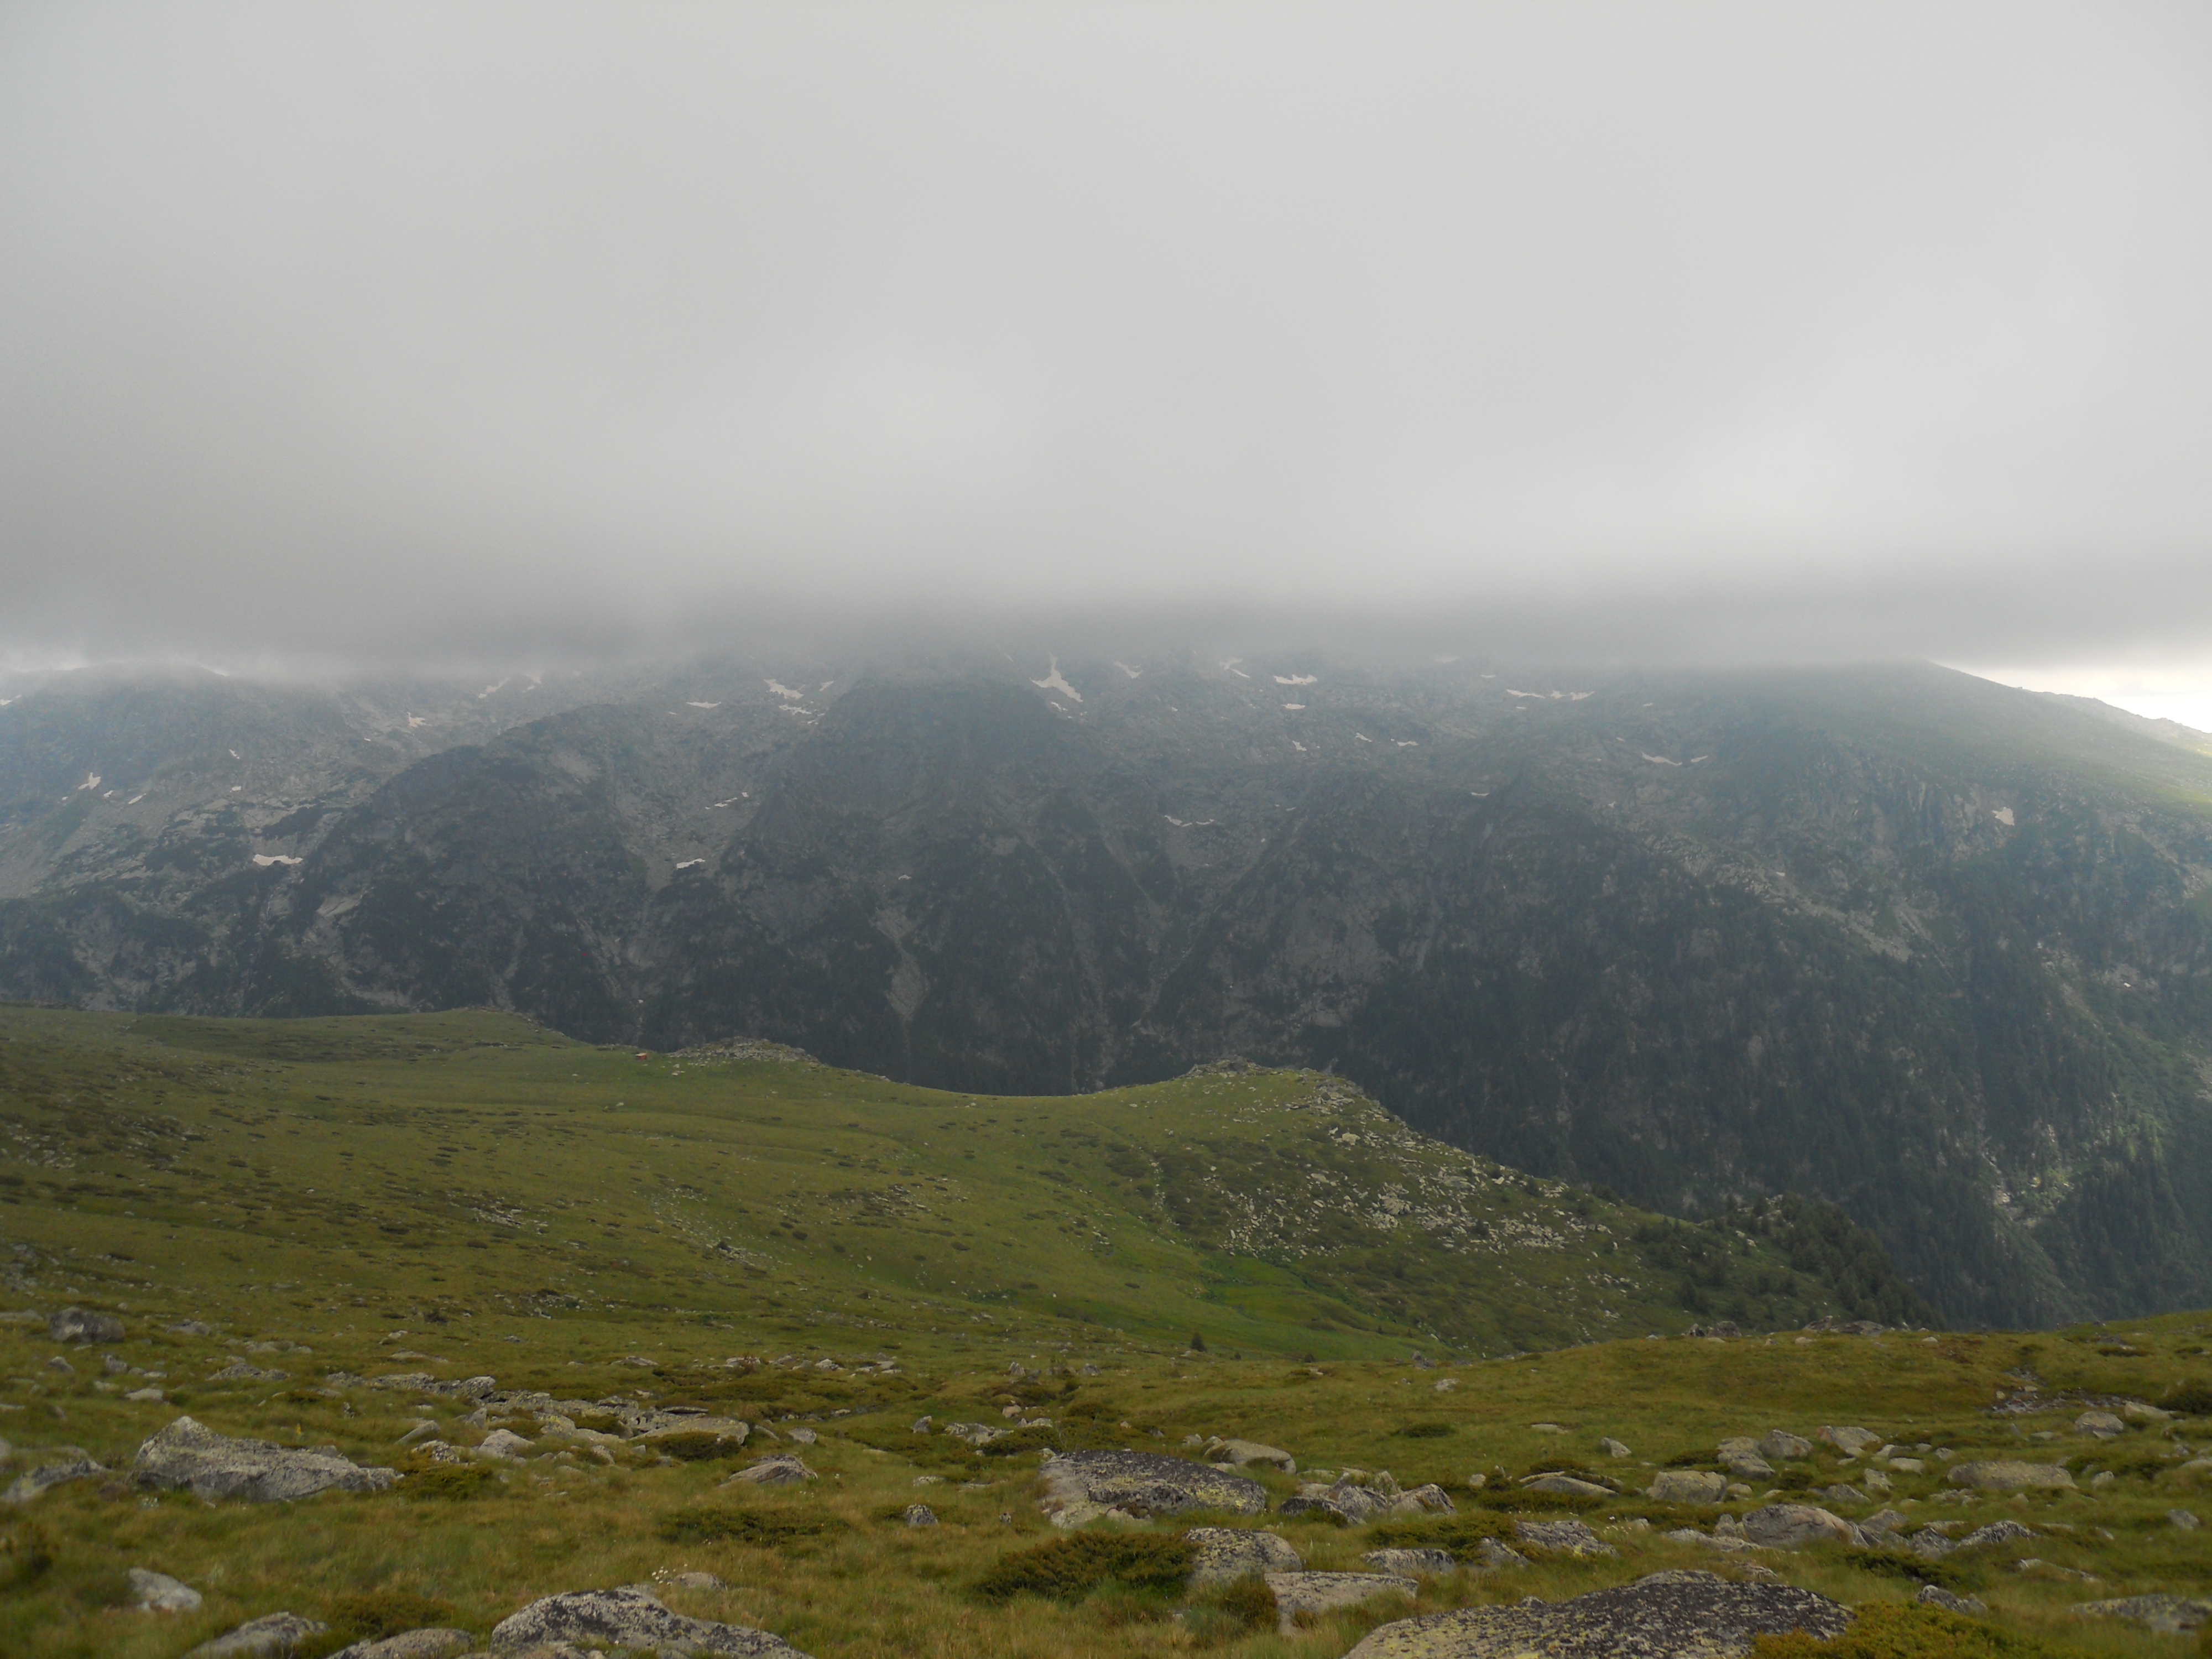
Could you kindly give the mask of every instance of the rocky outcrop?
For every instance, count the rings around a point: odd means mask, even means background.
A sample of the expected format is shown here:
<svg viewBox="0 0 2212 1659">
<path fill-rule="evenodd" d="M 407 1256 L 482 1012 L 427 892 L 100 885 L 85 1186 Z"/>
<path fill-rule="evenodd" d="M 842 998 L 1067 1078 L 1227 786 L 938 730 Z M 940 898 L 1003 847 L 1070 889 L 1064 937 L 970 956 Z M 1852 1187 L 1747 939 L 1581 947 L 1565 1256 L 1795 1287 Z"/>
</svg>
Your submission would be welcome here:
<svg viewBox="0 0 2212 1659">
<path fill-rule="evenodd" d="M 1219 1528 L 1194 1528 L 1183 1535 L 1194 1552 L 1193 1568 L 1188 1581 L 1193 1589 L 1273 1572 L 1302 1571 L 1305 1563 L 1289 1542 L 1275 1533 L 1262 1530 Z"/>
<path fill-rule="evenodd" d="M 395 1469 L 358 1466 L 331 1446 L 311 1449 L 289 1448 L 258 1440 L 225 1437 L 186 1417 L 181 1417 L 140 1445 L 131 1467 L 132 1480 L 143 1487 L 187 1489 L 208 1502 L 239 1497 L 254 1501 L 292 1500 L 331 1489 L 373 1492 L 388 1488 L 400 1478 Z"/>
<path fill-rule="evenodd" d="M 492 1632 L 493 1650 L 520 1649 L 558 1644 L 703 1655 L 793 1656 L 799 1651 L 769 1632 L 686 1617 L 667 1608 L 642 1585 L 618 1589 L 558 1594 L 535 1601 L 500 1623 Z"/>
<path fill-rule="evenodd" d="M 1735 1583 L 1703 1571 L 1668 1571 L 1557 1603 L 1532 1600 L 1516 1605 L 1470 1608 L 1408 1620 L 1377 1628 L 1352 1649 L 1346 1659 L 1610 1659 L 1630 1653 L 1640 1659 L 1728 1659 L 1747 1653 L 1758 1635 L 1802 1631 L 1819 1638 L 1832 1638 L 1849 1627 L 1850 1610 L 1815 1593 L 1783 1583 Z"/>
<path fill-rule="evenodd" d="M 1109 1513 L 1133 1519 L 1211 1510 L 1236 1514 L 1260 1514 L 1267 1508 L 1267 1491 L 1255 1480 L 1191 1461 L 1162 1455 L 1109 1450 L 1078 1451 L 1054 1458 L 1041 1472 L 1046 1492 L 1042 1504 L 1058 1526 L 1073 1526 Z"/>
</svg>

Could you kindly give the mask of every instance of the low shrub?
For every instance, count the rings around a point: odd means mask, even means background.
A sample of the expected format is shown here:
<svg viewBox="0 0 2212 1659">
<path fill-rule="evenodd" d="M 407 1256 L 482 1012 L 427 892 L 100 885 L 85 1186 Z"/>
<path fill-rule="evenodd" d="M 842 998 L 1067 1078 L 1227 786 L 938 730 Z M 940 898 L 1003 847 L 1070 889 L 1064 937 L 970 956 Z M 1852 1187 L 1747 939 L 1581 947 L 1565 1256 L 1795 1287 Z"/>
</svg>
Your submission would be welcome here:
<svg viewBox="0 0 2212 1659">
<path fill-rule="evenodd" d="M 797 1514 L 769 1510 L 701 1504 L 676 1510 L 662 1516 L 655 1530 L 665 1541 L 687 1543 L 725 1541 L 761 1547 L 775 1547 L 804 1539 L 826 1536 L 847 1529 L 847 1523 L 839 1517 Z"/>
<path fill-rule="evenodd" d="M 325 1602 L 323 1611 L 333 1637 L 343 1638 L 338 1645 L 356 1642 L 381 1640 L 413 1629 L 459 1626 L 462 1613 L 453 1603 L 403 1589 L 386 1589 L 341 1595 Z"/>
<path fill-rule="evenodd" d="M 1979 1577 L 1943 1560 L 1930 1559 L 1904 1551 L 1865 1551 L 1854 1553 L 1850 1558 L 1852 1565 L 1869 1573 L 1921 1584 L 1932 1584 L 1954 1592 L 1969 1588 L 1969 1581 Z"/>
<path fill-rule="evenodd" d="M 975 1584 L 976 1593 L 986 1600 L 1004 1601 L 1024 1593 L 1073 1601 L 1110 1583 L 1139 1590 L 1179 1590 L 1192 1568 L 1194 1551 L 1182 1538 L 1151 1534 L 1078 1533 L 1002 1555 Z"/>
<path fill-rule="evenodd" d="M 1756 1637 L 1752 1651 L 1754 1659 L 2048 1659 L 2056 1650 L 2038 1641 L 1984 1621 L 1931 1607 L 1877 1603 L 1861 1607 L 1851 1627 L 1833 1640 L 1820 1641 L 1801 1632 Z"/>
<path fill-rule="evenodd" d="M 502 1495 L 507 1491 L 493 1468 L 479 1463 L 432 1463 L 405 1473 L 398 1490 L 410 1498 L 429 1500 L 462 1500 Z"/>
<path fill-rule="evenodd" d="M 51 1536 L 29 1517 L 16 1516 L 0 1519 L 0 1589 L 17 1589 L 42 1578 L 52 1565 L 56 1551 Z"/>
<path fill-rule="evenodd" d="M 1007 1457 L 1047 1450 L 1058 1452 L 1065 1449 L 1063 1439 L 1057 1429 L 1039 1427 L 1017 1429 L 981 1446 L 980 1449 L 984 1457 Z"/>
<path fill-rule="evenodd" d="M 681 1462 L 706 1462 L 738 1455 L 745 1449 L 740 1442 L 710 1430 L 665 1435 L 649 1443 L 652 1449 Z"/>
<path fill-rule="evenodd" d="M 1368 1537 L 1376 1547 L 1444 1548 L 1461 1559 L 1473 1559 L 1485 1539 L 1510 1542 L 1514 1533 L 1511 1518 L 1501 1516 L 1455 1515 L 1417 1519 L 1392 1520 L 1377 1522 L 1369 1529 Z"/>
<path fill-rule="evenodd" d="M 2166 1392 L 2160 1402 L 2165 1409 L 2189 1415 L 2212 1416 L 2212 1383 L 2201 1379 L 2190 1379 L 2176 1385 Z"/>
<path fill-rule="evenodd" d="M 1395 1431 L 1398 1436 L 1408 1438 L 1432 1438 L 1449 1436 L 1455 1431 L 1453 1425 L 1439 1422 L 1419 1422 L 1404 1425 Z"/>
<path fill-rule="evenodd" d="M 1533 1491 L 1513 1486 L 1487 1487 L 1468 1495 L 1474 1504 L 1481 1508 L 1496 1510 L 1545 1511 L 1580 1511 L 1595 1508 L 1609 1499 L 1594 1495 Z"/>
</svg>

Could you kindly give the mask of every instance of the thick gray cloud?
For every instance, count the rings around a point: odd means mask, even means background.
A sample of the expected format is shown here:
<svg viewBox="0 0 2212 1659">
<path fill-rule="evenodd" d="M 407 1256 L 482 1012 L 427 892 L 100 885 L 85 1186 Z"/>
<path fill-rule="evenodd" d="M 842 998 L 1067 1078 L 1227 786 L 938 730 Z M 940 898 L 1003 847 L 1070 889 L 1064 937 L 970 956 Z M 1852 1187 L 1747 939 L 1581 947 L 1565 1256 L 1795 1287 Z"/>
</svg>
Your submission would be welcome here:
<svg viewBox="0 0 2212 1659">
<path fill-rule="evenodd" d="M 894 4 L 105 5 L 66 0 L 0 15 L 0 649 L 381 655 L 617 646 L 858 614 L 1393 619 L 1590 654 L 1910 651 L 2008 663 L 2127 651 L 2212 653 L 2212 9 L 2179 5 Z"/>
</svg>

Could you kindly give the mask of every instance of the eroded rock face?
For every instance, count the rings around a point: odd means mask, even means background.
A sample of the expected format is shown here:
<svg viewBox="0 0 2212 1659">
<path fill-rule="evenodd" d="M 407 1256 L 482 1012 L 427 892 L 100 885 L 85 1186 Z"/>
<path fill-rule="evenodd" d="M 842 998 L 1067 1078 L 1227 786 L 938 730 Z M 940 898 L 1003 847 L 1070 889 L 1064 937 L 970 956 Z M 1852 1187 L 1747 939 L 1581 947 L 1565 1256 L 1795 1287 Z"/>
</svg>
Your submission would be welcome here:
<svg viewBox="0 0 2212 1659">
<path fill-rule="evenodd" d="M 1755 1636 L 1801 1630 L 1822 1639 L 1842 1634 L 1851 1620 L 1850 1610 L 1815 1593 L 1783 1583 L 1737 1583 L 1703 1571 L 1669 1571 L 1556 1603 L 1539 1601 L 1468 1609 L 1399 1621 L 1373 1632 L 1352 1650 L 1346 1659 L 1611 1659 L 1626 1653 L 1644 1659 L 1729 1659 L 1748 1652 Z"/>
<path fill-rule="evenodd" d="M 667 1608 L 641 1586 L 558 1594 L 530 1603 L 494 1628 L 491 1644 L 495 1650 L 559 1644 L 730 1656 L 779 1656 L 785 1659 L 803 1659 L 798 1650 L 769 1632 L 686 1617 Z"/>
<path fill-rule="evenodd" d="M 1301 1571 L 1305 1564 L 1291 1544 L 1277 1534 L 1264 1530 L 1218 1528 L 1194 1528 L 1185 1534 L 1185 1540 L 1194 1548 L 1194 1566 L 1188 1583 L 1194 1588 L 1272 1572 Z"/>
<path fill-rule="evenodd" d="M 132 1480 L 141 1486 L 188 1489 L 207 1502 L 240 1497 L 254 1501 L 291 1500 L 330 1489 L 358 1492 L 381 1492 L 398 1480 L 397 1470 L 358 1466 L 331 1447 L 299 1449 L 221 1435 L 187 1416 L 179 1418 L 140 1445 L 132 1465 Z"/>
<path fill-rule="evenodd" d="M 1044 1507 L 1054 1513 L 1056 1524 L 1073 1525 L 1113 1511 L 1135 1518 L 1212 1509 L 1236 1514 L 1260 1514 L 1267 1507 L 1266 1489 L 1255 1480 L 1185 1459 L 1161 1455 L 1109 1450 L 1073 1452 L 1054 1459 L 1042 1472 L 1046 1491 Z"/>
</svg>

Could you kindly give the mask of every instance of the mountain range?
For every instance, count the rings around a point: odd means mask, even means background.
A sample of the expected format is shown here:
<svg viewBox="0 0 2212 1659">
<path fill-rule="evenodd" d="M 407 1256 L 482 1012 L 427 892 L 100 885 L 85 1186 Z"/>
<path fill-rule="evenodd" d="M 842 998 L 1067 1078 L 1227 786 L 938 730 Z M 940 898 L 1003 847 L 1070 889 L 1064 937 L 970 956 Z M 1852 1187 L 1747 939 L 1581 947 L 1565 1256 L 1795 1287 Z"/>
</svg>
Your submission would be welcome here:
<svg viewBox="0 0 2212 1659">
<path fill-rule="evenodd" d="M 195 672 L 50 675 L 0 687 L 0 995 L 105 1010 L 296 1016 L 490 1006 L 579 1037 L 669 1051 L 742 1034 L 793 1044 L 835 1064 L 944 1090 L 1037 1096 L 1153 1081 L 1228 1054 L 1343 1075 L 1415 1127 L 1492 1159 L 1680 1215 L 1711 1214 L 1784 1192 L 1832 1201 L 1877 1237 L 1917 1291 L 1953 1323 L 2037 1325 L 2212 1303 L 2212 738 L 1922 665 L 1726 674 L 1571 674 L 1470 660 L 1383 670 L 1291 651 L 1262 658 L 950 659 L 890 668 L 823 659 L 706 661 L 666 670 L 285 685 Z"/>
</svg>

